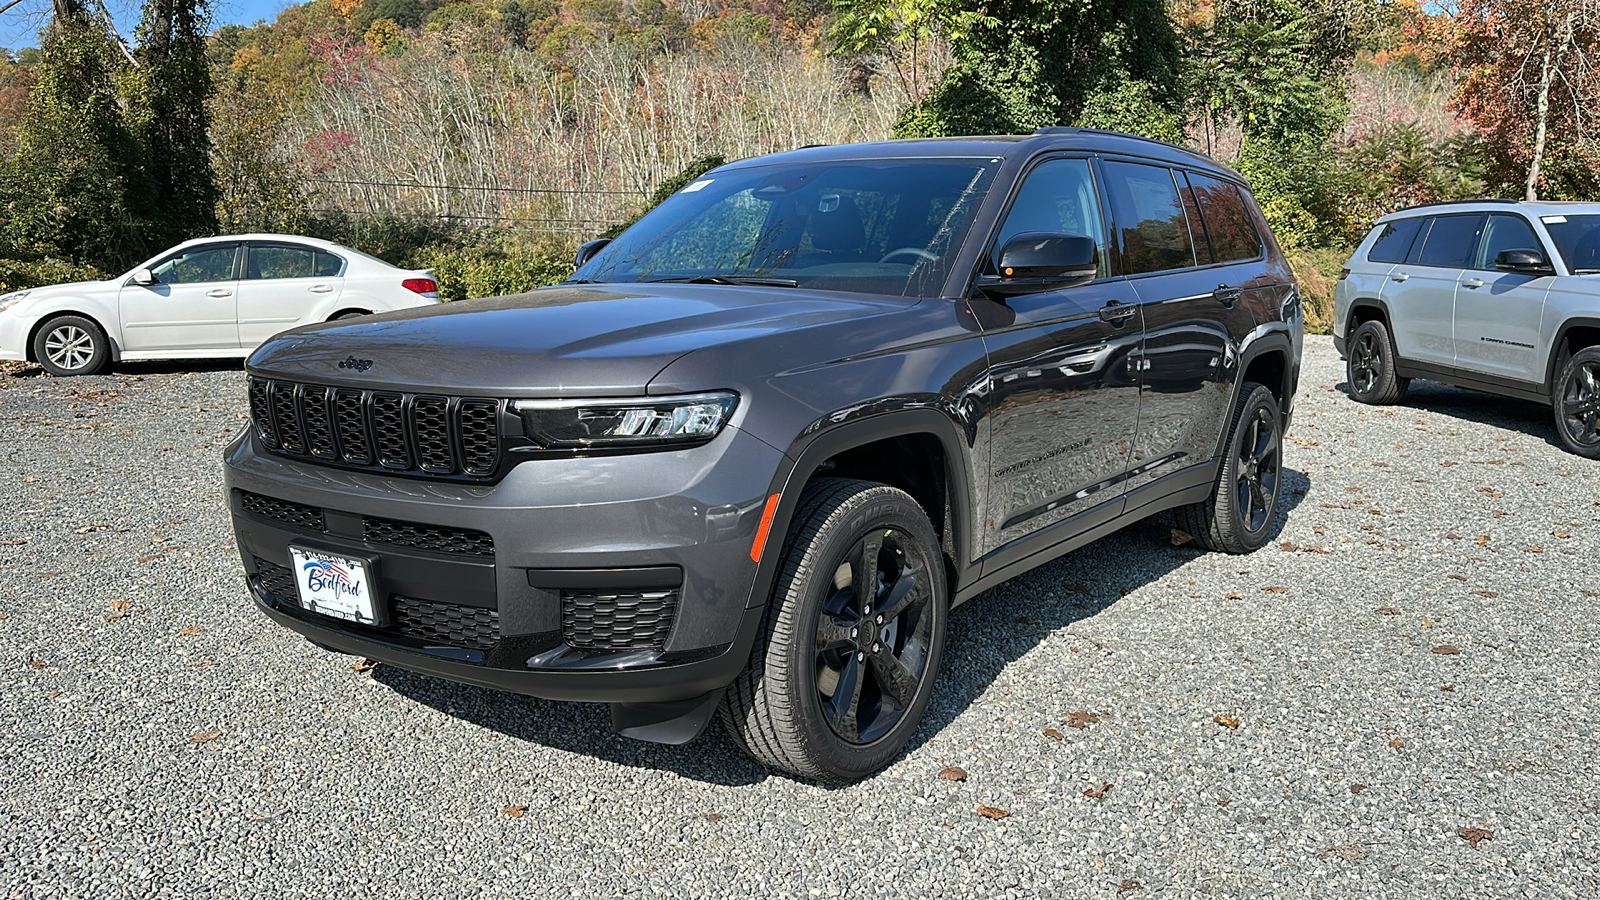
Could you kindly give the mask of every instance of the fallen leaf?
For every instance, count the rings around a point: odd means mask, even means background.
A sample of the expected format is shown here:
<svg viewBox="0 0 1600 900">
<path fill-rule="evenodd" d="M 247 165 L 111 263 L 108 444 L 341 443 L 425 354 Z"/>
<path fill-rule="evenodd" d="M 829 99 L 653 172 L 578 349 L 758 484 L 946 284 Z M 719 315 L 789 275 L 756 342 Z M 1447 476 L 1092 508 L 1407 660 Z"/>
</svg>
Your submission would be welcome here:
<svg viewBox="0 0 1600 900">
<path fill-rule="evenodd" d="M 1439 687 L 1442 692 L 1453 692 L 1455 688 L 1455 684 L 1452 683 L 1448 684 L 1444 684 Z"/>
<path fill-rule="evenodd" d="M 1075 728 L 1083 728 L 1091 724 L 1100 722 L 1100 718 L 1097 714 L 1084 710 L 1069 712 L 1063 721 L 1068 727 Z"/>
<path fill-rule="evenodd" d="M 1432 647 L 1432 652 L 1441 655 L 1456 655 L 1460 653 L 1459 649 L 1456 645 L 1443 644 Z"/>
<path fill-rule="evenodd" d="M 1432 624 L 1431 620 L 1427 617 L 1422 617 L 1420 621 L 1422 626 L 1426 628 L 1431 628 Z"/>
<path fill-rule="evenodd" d="M 1230 592 L 1225 595 L 1225 599 L 1242 599 L 1242 595 L 1237 592 Z"/>
<path fill-rule="evenodd" d="M 968 779 L 968 774 L 963 768 L 956 766 L 947 766 L 938 772 L 938 777 L 943 780 L 955 782 L 963 782 Z"/>
<path fill-rule="evenodd" d="M 1488 536 L 1480 533 L 1476 538 L 1476 542 L 1479 547 L 1486 547 L 1490 540 Z"/>
<path fill-rule="evenodd" d="M 508 805 L 501 810 L 505 814 L 514 818 L 520 818 L 525 814 L 528 808 L 526 805 Z"/>
<path fill-rule="evenodd" d="M 1318 851 L 1315 856 L 1323 859 L 1334 857 L 1348 861 L 1354 861 L 1367 858 L 1368 853 L 1359 842 L 1353 842 L 1348 844 L 1331 846 Z"/>
<path fill-rule="evenodd" d="M 1174 546 L 1180 546 L 1194 540 L 1193 535 L 1179 529 L 1172 529 L 1170 535 L 1171 544 Z"/>
<path fill-rule="evenodd" d="M 1525 552 L 1534 553 L 1540 553 L 1544 552 L 1542 546 L 1534 545 L 1526 548 Z"/>
<path fill-rule="evenodd" d="M 1064 734 L 1056 729 L 1047 727 L 1041 732 L 1044 736 L 1052 738 L 1056 740 L 1064 740 Z"/>
<path fill-rule="evenodd" d="M 1215 715 L 1213 721 L 1217 724 L 1221 725 L 1231 730 L 1239 728 L 1240 720 L 1238 717 L 1220 713 Z"/>
<path fill-rule="evenodd" d="M 0 541 L 0 546 L 17 546 L 25 544 L 27 540 L 17 539 Z"/>
<path fill-rule="evenodd" d="M 1457 573 L 1451 573 L 1446 576 L 1451 579 L 1464 582 L 1468 580 L 1467 576 Z"/>
<path fill-rule="evenodd" d="M 1286 593 L 1286 588 L 1281 586 L 1268 586 L 1262 588 L 1263 592 L 1275 594 L 1281 594 Z"/>
<path fill-rule="evenodd" d="M 1349 787 L 1350 792 L 1353 794 L 1357 794 L 1366 789 L 1366 785 L 1361 783 L 1352 783 Z"/>
<path fill-rule="evenodd" d="M 1321 535 L 1326 535 L 1326 530 L 1324 526 L 1318 525 L 1313 528 L 1314 533 Z"/>
<path fill-rule="evenodd" d="M 1400 610 L 1396 608 L 1387 606 L 1374 609 L 1377 614 L 1388 616 L 1400 615 Z"/>
<path fill-rule="evenodd" d="M 1478 590 L 1473 592 L 1477 596 L 1488 598 L 1496 598 L 1500 595 L 1498 592 L 1490 590 Z"/>
<path fill-rule="evenodd" d="M 1448 533 L 1446 536 L 1447 539 L 1454 540 L 1461 540 L 1461 535 L 1454 533 Z"/>
<path fill-rule="evenodd" d="M 1401 751 L 1406 743 L 1398 738 L 1394 738 L 1389 742 L 1389 746 L 1397 752 Z"/>
<path fill-rule="evenodd" d="M 154 560 L 160 558 L 161 554 L 157 553 L 155 554 L 151 554 L 141 555 L 137 557 L 137 562 L 143 564 Z"/>
<path fill-rule="evenodd" d="M 350 665 L 351 670 L 358 673 L 362 673 L 370 671 L 376 668 L 379 664 L 378 662 L 367 658 L 363 658 Z"/>
<path fill-rule="evenodd" d="M 1125 879 L 1117 885 L 1116 893 L 1119 895 L 1139 889 L 1143 887 L 1139 881 L 1132 879 Z"/>
<path fill-rule="evenodd" d="M 1221 798 L 1217 800 L 1217 805 L 1221 807 L 1227 807 L 1231 802 L 1231 798 Z"/>
<path fill-rule="evenodd" d="M 715 824 L 722 820 L 722 814 L 713 812 L 703 814 L 703 816 L 709 824 Z"/>
<path fill-rule="evenodd" d="M 1553 531 L 1552 535 L 1558 538 L 1571 538 L 1571 533 L 1564 531 Z"/>
<path fill-rule="evenodd" d="M 1008 817 L 1011 813 L 1007 810 L 1001 809 L 984 805 L 978 805 L 975 810 L 977 815 L 993 820 L 999 820 Z"/>
<path fill-rule="evenodd" d="M 1101 799 L 1113 785 L 1109 783 L 1103 782 L 1099 788 L 1091 788 L 1083 790 L 1083 795 L 1092 799 Z"/>
<path fill-rule="evenodd" d="M 176 633 L 181 636 L 186 636 L 201 633 L 202 629 L 198 626 L 187 626 L 177 631 Z"/>
<path fill-rule="evenodd" d="M 1038 624 L 1037 620 L 1026 615 L 1018 616 L 1017 622 L 1021 624 L 1030 625 Z"/>
<path fill-rule="evenodd" d="M 49 668 L 51 664 L 37 658 L 31 658 L 29 664 L 32 668 L 40 669 Z"/>
<path fill-rule="evenodd" d="M 1493 840 L 1493 834 L 1489 830 L 1479 827 L 1468 827 L 1464 826 L 1459 828 L 1457 832 L 1459 836 L 1468 841 L 1471 847 L 1475 849 L 1480 841 L 1489 840 Z"/>
<path fill-rule="evenodd" d="M 221 735 L 220 730 L 212 730 L 193 734 L 189 736 L 189 742 L 197 744 L 212 741 Z"/>
</svg>

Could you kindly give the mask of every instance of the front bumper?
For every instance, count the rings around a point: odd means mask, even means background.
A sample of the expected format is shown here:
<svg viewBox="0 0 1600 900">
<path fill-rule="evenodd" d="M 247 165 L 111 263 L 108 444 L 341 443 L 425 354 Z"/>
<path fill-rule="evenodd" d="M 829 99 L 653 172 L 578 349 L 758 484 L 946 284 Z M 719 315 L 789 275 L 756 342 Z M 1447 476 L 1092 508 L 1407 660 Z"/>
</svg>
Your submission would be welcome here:
<svg viewBox="0 0 1600 900">
<path fill-rule="evenodd" d="M 238 545 L 255 604 L 274 620 L 325 646 L 448 679 L 552 699 L 632 704 L 686 700 L 728 685 L 744 666 L 763 612 L 753 593 L 757 566 L 749 554 L 770 486 L 783 461 L 782 453 L 732 427 L 706 446 L 678 451 L 581 459 L 545 459 L 524 461 L 493 486 L 446 483 L 329 468 L 266 453 L 247 430 L 226 451 L 225 483 Z M 292 542 L 374 560 L 386 621 L 376 628 L 309 613 L 298 604 L 288 546 Z"/>
<path fill-rule="evenodd" d="M 37 316 L 24 316 L 13 310 L 0 314 L 0 360 L 26 361 L 28 352 L 27 342 L 33 325 L 37 320 Z"/>
</svg>

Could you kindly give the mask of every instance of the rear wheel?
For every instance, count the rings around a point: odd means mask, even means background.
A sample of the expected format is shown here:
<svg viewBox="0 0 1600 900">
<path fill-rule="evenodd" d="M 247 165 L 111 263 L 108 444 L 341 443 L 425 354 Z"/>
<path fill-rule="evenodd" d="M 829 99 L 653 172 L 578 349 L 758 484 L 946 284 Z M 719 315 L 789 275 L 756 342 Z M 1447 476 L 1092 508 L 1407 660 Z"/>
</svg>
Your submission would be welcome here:
<svg viewBox="0 0 1600 900">
<path fill-rule="evenodd" d="M 35 359 L 49 373 L 59 376 L 69 376 L 95 374 L 106 368 L 110 358 L 109 340 L 95 322 L 80 316 L 66 315 L 47 321 L 34 336 L 33 347 Z"/>
<path fill-rule="evenodd" d="M 1377 405 L 1397 403 L 1405 394 L 1410 382 L 1410 378 L 1402 378 L 1397 375 L 1395 350 L 1388 328 L 1384 322 L 1375 319 L 1364 322 L 1354 330 L 1350 340 L 1347 363 L 1347 379 L 1351 397 L 1359 402 Z"/>
<path fill-rule="evenodd" d="M 936 535 L 923 510 L 903 491 L 874 482 L 820 478 L 806 487 L 784 547 L 778 576 L 750 664 L 725 694 L 721 714 L 730 733 L 753 758 L 775 768 L 826 783 L 852 782 L 878 771 L 898 756 L 917 727 L 931 695 L 944 640 L 948 612 L 947 579 Z"/>
<path fill-rule="evenodd" d="M 339 313 L 332 317 L 329 321 L 336 321 L 356 318 L 369 315 L 369 312 L 358 310 L 349 310 Z"/>
<path fill-rule="evenodd" d="M 1267 541 L 1281 491 L 1282 419 L 1277 400 L 1267 387 L 1247 381 L 1241 389 L 1223 463 L 1210 499 L 1176 509 L 1175 516 L 1178 527 L 1192 535 L 1199 544 L 1211 550 L 1233 553 L 1251 553 Z"/>
<path fill-rule="evenodd" d="M 1572 355 L 1562 368 L 1555 385 L 1553 400 L 1556 429 L 1567 449 L 1578 455 L 1593 459 L 1600 459 L 1600 347 L 1588 347 Z"/>
</svg>

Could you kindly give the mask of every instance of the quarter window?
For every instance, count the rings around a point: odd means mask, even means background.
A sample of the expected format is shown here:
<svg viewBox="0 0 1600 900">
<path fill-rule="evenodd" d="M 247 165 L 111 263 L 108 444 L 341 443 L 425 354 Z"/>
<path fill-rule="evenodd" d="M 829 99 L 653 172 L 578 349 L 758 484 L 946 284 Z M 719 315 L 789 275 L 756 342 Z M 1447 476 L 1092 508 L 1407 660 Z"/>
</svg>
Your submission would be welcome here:
<svg viewBox="0 0 1600 900">
<path fill-rule="evenodd" d="M 1496 257 L 1502 252 L 1508 250 L 1533 250 L 1543 254 L 1542 244 L 1529 223 L 1522 216 L 1497 214 L 1488 218 L 1477 255 L 1475 269 L 1494 270 Z"/>
<path fill-rule="evenodd" d="M 1105 166 L 1108 194 L 1122 255 L 1123 267 L 1128 275 L 1190 267 L 1196 264 L 1193 240 L 1172 172 L 1166 168 L 1132 163 L 1108 162 Z"/>
<path fill-rule="evenodd" d="M 1262 242 L 1239 189 L 1236 185 L 1195 173 L 1189 173 L 1188 178 L 1194 204 L 1198 206 L 1214 262 L 1223 263 L 1254 259 L 1262 255 Z"/>
<path fill-rule="evenodd" d="M 182 250 L 159 263 L 151 269 L 157 283 L 173 285 L 232 280 L 237 245 L 203 245 Z"/>
<path fill-rule="evenodd" d="M 1421 218 L 1410 218 L 1389 222 L 1378 226 L 1379 235 L 1368 254 L 1368 261 L 1395 263 L 1403 262 L 1407 257 L 1421 225 L 1425 220 Z"/>
<path fill-rule="evenodd" d="M 1031 231 L 1080 234 L 1092 238 L 1096 243 L 1098 260 L 1097 279 L 1109 276 L 1109 247 L 1090 165 L 1086 159 L 1061 159 L 1046 160 L 1028 174 L 1015 201 L 998 233 L 993 252 L 996 257 L 1007 242 L 1018 234 Z M 997 266 L 997 259 L 990 261 Z"/>
<path fill-rule="evenodd" d="M 1480 214 L 1436 217 L 1423 240 L 1420 251 L 1413 251 L 1419 265 L 1452 268 L 1466 268 L 1469 264 L 1482 218 Z"/>
</svg>

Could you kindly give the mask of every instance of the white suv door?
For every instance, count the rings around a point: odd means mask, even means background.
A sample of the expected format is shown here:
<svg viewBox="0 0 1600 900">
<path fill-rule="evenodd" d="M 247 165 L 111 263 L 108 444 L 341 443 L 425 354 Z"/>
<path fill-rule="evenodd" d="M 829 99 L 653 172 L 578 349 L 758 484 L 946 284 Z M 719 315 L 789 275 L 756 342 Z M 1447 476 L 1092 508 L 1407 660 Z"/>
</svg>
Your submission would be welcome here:
<svg viewBox="0 0 1600 900">
<path fill-rule="evenodd" d="M 1497 213 L 1489 215 L 1471 265 L 1461 276 L 1455 298 L 1454 343 L 1457 369 L 1535 383 L 1543 381 L 1544 355 L 1539 352 L 1540 330 L 1546 297 L 1554 280 L 1554 272 L 1534 274 L 1499 271 L 1494 262 L 1501 251 L 1519 249 L 1536 250 L 1549 260 L 1551 254 L 1522 215 Z"/>
<path fill-rule="evenodd" d="M 174 252 L 150 267 L 156 283 L 141 285 L 129 281 L 118 290 L 118 303 L 123 349 L 131 352 L 236 350 L 239 346 L 235 307 L 237 242 L 216 242 L 191 246 Z"/>
<path fill-rule="evenodd" d="M 313 312 L 337 299 L 343 290 L 345 261 L 337 255 L 319 248 L 286 242 L 251 242 L 247 244 L 243 278 L 240 282 L 237 308 L 240 343 L 247 348 L 253 348 L 280 331 L 313 321 Z"/>
<path fill-rule="evenodd" d="M 1403 360 L 1446 367 L 1453 365 L 1455 353 L 1454 338 L 1454 306 L 1457 284 L 1470 259 L 1483 218 L 1481 213 L 1433 216 L 1413 246 L 1406 262 L 1395 266 L 1390 272 L 1382 295 L 1390 311 L 1397 354 Z"/>
</svg>

